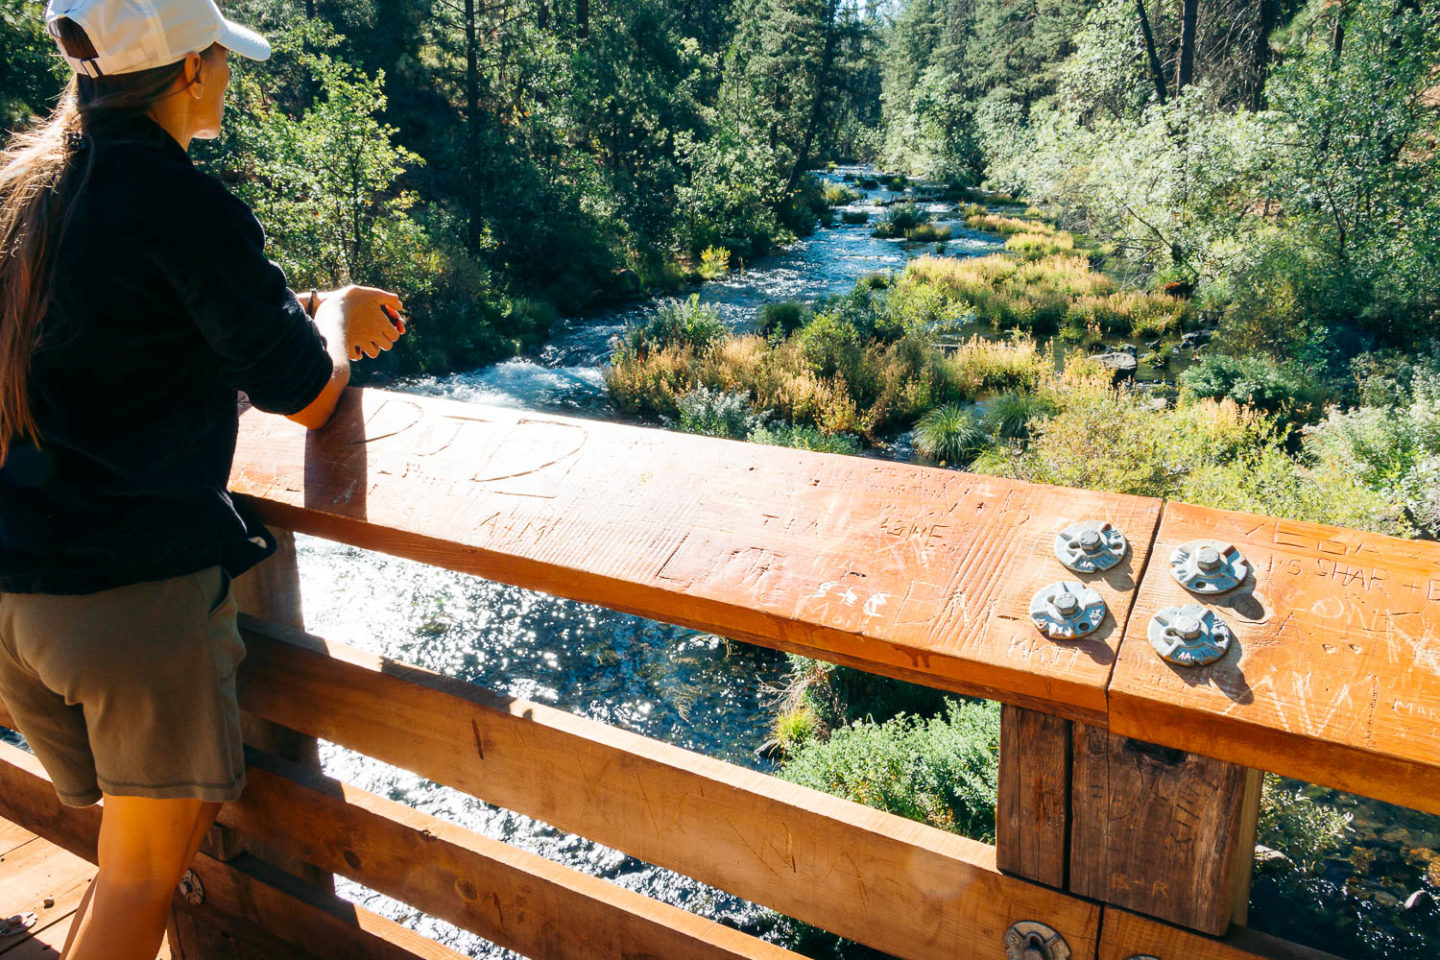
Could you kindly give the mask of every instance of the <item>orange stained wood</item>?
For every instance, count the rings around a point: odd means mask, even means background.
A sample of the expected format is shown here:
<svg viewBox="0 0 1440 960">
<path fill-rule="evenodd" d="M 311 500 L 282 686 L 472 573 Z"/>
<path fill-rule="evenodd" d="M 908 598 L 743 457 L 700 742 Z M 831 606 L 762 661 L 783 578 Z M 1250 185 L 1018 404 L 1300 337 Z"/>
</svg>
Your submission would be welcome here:
<svg viewBox="0 0 1440 960">
<path fill-rule="evenodd" d="M 1115 733 L 1196 752 L 1440 814 L 1440 544 L 1402 540 L 1345 529 L 1167 503 L 1150 567 L 1143 579 L 1110 688 L 1111 730 Z M 1153 614 L 1165 606 L 1196 601 L 1223 617 L 1238 641 L 1219 662 L 1204 668 L 1171 667 L 1156 655 L 1145 634 Z M 1203 601 L 1191 595 L 1170 575 L 1169 558 L 1175 547 L 1197 537 L 1232 542 L 1252 566 L 1255 573 L 1231 595 Z"/>
<path fill-rule="evenodd" d="M 230 488 L 254 499 L 267 522 L 517 585 L 860 667 L 869 671 L 1103 723 L 1106 685 L 1120 632 L 1160 511 L 1156 500 L 1050 487 L 863 458 L 829 455 L 372 390 L 350 389 L 330 426 L 313 434 L 294 422 L 250 410 L 244 414 Z M 1055 643 L 1038 634 L 1027 615 L 1030 598 L 1039 588 L 1061 579 L 1082 579 L 1102 593 L 1112 613 L 1091 639 Z M 1104 576 L 1076 577 L 1054 560 L 1055 533 L 1076 520 L 1106 519 L 1126 533 L 1132 548 L 1125 562 Z"/>
<path fill-rule="evenodd" d="M 1167 960 L 1342 960 L 1334 955 L 1279 939 L 1244 927 L 1232 926 L 1223 937 L 1208 937 L 1172 926 L 1116 907 L 1106 907 L 1104 914 L 1097 960 L 1144 960 L 1149 957 Z"/>
</svg>

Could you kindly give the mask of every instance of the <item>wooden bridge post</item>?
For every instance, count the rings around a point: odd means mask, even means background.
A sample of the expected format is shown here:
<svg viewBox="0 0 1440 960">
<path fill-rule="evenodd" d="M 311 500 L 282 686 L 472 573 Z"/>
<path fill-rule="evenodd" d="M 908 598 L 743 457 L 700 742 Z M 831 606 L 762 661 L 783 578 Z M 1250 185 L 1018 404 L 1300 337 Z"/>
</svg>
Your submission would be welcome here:
<svg viewBox="0 0 1440 960">
<path fill-rule="evenodd" d="M 289 530 L 273 529 L 279 546 L 275 554 L 234 580 L 232 587 L 239 611 L 257 618 L 300 629 L 304 628 L 298 565 L 294 534 Z M 318 771 L 320 766 L 316 739 L 242 711 L 242 730 L 245 742 L 270 754 L 303 764 Z M 302 879 L 327 889 L 333 887 L 330 876 L 307 864 L 274 850 L 263 850 L 230 831 L 219 827 L 216 856 L 228 860 L 248 851 Z"/>
<path fill-rule="evenodd" d="M 1002 714 L 999 801 L 997 807 L 997 864 L 1002 870 L 1108 904 L 1121 907 L 1217 936 L 1246 917 L 1261 773 L 1230 763 L 1111 734 L 1105 729 L 1006 705 Z"/>
</svg>

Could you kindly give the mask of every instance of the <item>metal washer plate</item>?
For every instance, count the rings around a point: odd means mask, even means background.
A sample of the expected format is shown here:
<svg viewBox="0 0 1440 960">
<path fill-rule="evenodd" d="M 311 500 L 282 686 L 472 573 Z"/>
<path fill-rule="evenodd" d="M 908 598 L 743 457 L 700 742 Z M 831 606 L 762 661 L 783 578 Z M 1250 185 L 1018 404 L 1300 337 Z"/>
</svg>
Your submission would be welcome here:
<svg viewBox="0 0 1440 960">
<path fill-rule="evenodd" d="M 1163 608 L 1153 616 L 1148 627 L 1148 637 L 1155 650 L 1165 661 L 1178 666 L 1205 666 L 1220 660 L 1229 649 L 1233 640 L 1233 633 L 1218 615 L 1197 604 L 1187 604 Z M 1182 629 L 1187 619 L 1198 629 L 1194 636 L 1185 636 Z"/>
<path fill-rule="evenodd" d="M 1077 581 L 1058 581 L 1043 588 L 1033 596 L 1029 608 L 1031 619 L 1038 630 L 1052 640 L 1073 640 L 1089 635 L 1099 628 L 1108 613 L 1104 600 L 1097 591 Z M 1068 615 L 1056 607 L 1055 600 L 1063 594 L 1074 598 L 1075 610 Z"/>
<path fill-rule="evenodd" d="M 1220 541 L 1200 539 L 1187 542 L 1176 547 L 1169 558 L 1173 577 L 1185 588 L 1194 593 L 1204 595 L 1216 595 L 1225 593 L 1238 587 L 1250 575 L 1250 565 L 1232 544 Z M 1199 564 L 1201 552 L 1207 549 L 1214 550 L 1218 556 L 1218 565 L 1212 570 L 1202 569 Z"/>
<path fill-rule="evenodd" d="M 1054 541 L 1054 552 L 1057 559 L 1070 570 L 1081 573 L 1103 572 L 1116 566 L 1122 561 L 1128 551 L 1128 543 L 1122 531 L 1105 521 L 1087 520 L 1069 525 L 1057 535 Z M 1098 537 L 1098 549 L 1089 552 L 1083 548 L 1081 541 L 1082 536 L 1092 530 Z"/>
</svg>

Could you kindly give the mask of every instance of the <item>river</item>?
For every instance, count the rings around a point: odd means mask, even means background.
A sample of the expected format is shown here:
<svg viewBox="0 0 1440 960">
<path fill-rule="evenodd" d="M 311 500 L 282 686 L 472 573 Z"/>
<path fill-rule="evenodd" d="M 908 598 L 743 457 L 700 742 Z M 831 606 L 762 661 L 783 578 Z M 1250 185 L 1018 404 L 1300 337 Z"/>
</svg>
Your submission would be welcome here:
<svg viewBox="0 0 1440 960">
<path fill-rule="evenodd" d="M 771 769 L 757 751 L 769 736 L 768 690 L 784 681 L 785 657 L 773 651 L 307 537 L 298 538 L 306 625 L 318 635 L 756 769 Z M 770 939 L 781 939 L 786 921 L 764 908 L 328 743 L 321 746 L 325 772 L 355 785 L 632 889 Z M 651 300 L 562 319 L 540 352 L 473 371 L 392 383 L 394 389 L 582 417 L 620 419 L 607 397 L 603 375 L 612 337 L 653 309 Z M 848 292 L 863 274 L 901 268 L 910 258 L 935 253 L 934 245 L 871 238 L 871 224 L 844 225 L 837 223 L 799 240 L 782 252 L 694 290 L 736 330 L 754 330 L 758 309 L 765 303 Z M 1313 887 L 1314 907 L 1372 913 L 1377 895 L 1393 899 L 1412 886 L 1407 846 L 1440 847 L 1434 820 L 1350 798 L 1340 798 L 1357 816 L 1352 855 L 1334 865 L 1334 882 Z M 341 894 L 471 956 L 493 958 L 518 956 L 347 881 L 338 882 Z M 964 227 L 953 204 L 930 203 L 928 209 L 954 232 L 942 255 L 969 258 L 1002 249 L 1003 239 Z M 1298 912 L 1261 878 L 1253 923 L 1299 939 L 1306 934 Z M 1346 879 L 1356 855 L 1384 869 L 1369 892 Z M 895 201 L 898 193 L 869 189 L 853 208 L 882 213 L 871 201 Z M 1374 955 L 1413 956 L 1389 941 Z M 835 181 L 847 172 L 871 175 L 860 168 L 841 168 L 827 175 Z"/>
</svg>

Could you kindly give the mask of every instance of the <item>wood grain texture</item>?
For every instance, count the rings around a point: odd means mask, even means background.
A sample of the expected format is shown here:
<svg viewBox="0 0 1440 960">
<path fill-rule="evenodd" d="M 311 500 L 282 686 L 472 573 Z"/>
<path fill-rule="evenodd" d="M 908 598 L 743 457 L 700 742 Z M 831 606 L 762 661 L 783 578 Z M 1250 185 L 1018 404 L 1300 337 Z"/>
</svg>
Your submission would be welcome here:
<svg viewBox="0 0 1440 960">
<path fill-rule="evenodd" d="M 1401 540 L 1356 531 L 1167 503 L 1151 566 L 1142 581 L 1109 691 L 1112 731 L 1440 814 L 1440 544 Z M 1256 571 L 1233 595 L 1206 602 L 1232 627 L 1238 641 L 1220 661 L 1204 669 L 1171 667 L 1154 654 L 1145 632 L 1156 610 L 1191 598 L 1169 574 L 1168 556 L 1177 544 L 1201 537 L 1234 542 Z"/>
<path fill-rule="evenodd" d="M 322 960 L 460 960 L 459 955 L 391 922 L 290 878 L 286 880 L 272 867 L 262 863 L 246 866 L 247 857 L 230 864 L 199 854 L 192 867 L 202 880 L 206 901 L 194 908 L 177 896 L 175 910 L 196 915 L 205 923 L 228 928 L 232 937 L 241 937 L 250 926 L 260 928 Z M 0 815 L 90 863 L 95 863 L 102 806 L 68 807 L 61 804 L 48 777 L 35 756 L 9 744 L 0 743 Z"/>
<path fill-rule="evenodd" d="M 680 957 L 708 960 L 751 958 L 758 960 L 799 960 L 799 955 L 705 918 L 556 863 L 291 764 L 251 752 L 246 795 L 222 810 L 221 819 L 331 870 L 527 956 L 561 960 Z"/>
<path fill-rule="evenodd" d="M 993 847 L 538 704 L 498 696 L 481 688 L 268 624 L 245 621 L 249 652 L 240 673 L 241 704 L 272 720 L 342 745 L 684 874 L 890 953 L 906 958 L 991 958 L 1000 950 L 1004 931 L 1013 921 L 1043 916 L 1077 948 L 1094 949 L 1098 907 L 997 872 Z"/>
<path fill-rule="evenodd" d="M 1158 500 L 1041 486 L 858 457 L 829 455 L 372 390 L 350 389 L 330 426 L 319 432 L 252 410 L 244 413 L 230 486 L 278 526 L 922 683 L 1102 723 L 1114 647 L 1158 517 Z M 1125 562 L 1105 575 L 1081 577 L 1104 595 L 1112 614 L 1091 638 L 1063 644 L 1044 639 L 1028 620 L 1028 600 L 1042 585 L 1073 577 L 1053 557 L 1053 536 L 1070 522 L 1091 517 L 1108 520 L 1127 534 L 1133 549 Z"/>
<path fill-rule="evenodd" d="M 1210 934 L 1223 933 L 1231 924 L 1237 886 L 1248 882 L 1254 832 L 1244 844 L 1248 771 L 1234 764 L 1115 736 L 1100 728 L 1074 724 L 1069 890 L 1079 895 L 1126 907 Z"/>
<path fill-rule="evenodd" d="M 1174 927 L 1122 909 L 1106 907 L 1098 960 L 1132 960 L 1136 957 L 1152 956 L 1165 960 L 1342 960 L 1333 955 L 1278 939 L 1243 927 L 1232 927 L 1223 937 L 1208 937 Z"/>
<path fill-rule="evenodd" d="M 1002 708 L 996 823 L 996 849 L 998 869 L 1058 888 L 1065 888 L 1069 844 L 1071 721 L 1008 704 Z"/>
</svg>

